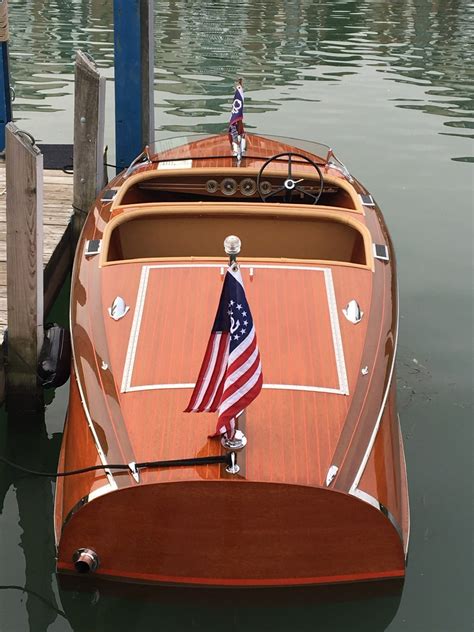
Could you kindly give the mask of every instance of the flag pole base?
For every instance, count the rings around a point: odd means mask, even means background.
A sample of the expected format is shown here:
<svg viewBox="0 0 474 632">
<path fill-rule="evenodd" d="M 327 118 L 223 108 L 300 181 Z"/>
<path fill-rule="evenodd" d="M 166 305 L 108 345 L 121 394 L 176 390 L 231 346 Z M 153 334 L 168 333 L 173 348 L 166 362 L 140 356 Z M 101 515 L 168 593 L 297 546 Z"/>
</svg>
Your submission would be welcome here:
<svg viewBox="0 0 474 632">
<path fill-rule="evenodd" d="M 240 470 L 240 468 L 236 461 L 236 454 L 235 452 L 231 452 L 230 456 L 231 460 L 231 464 L 230 465 L 226 467 L 226 472 L 230 474 L 237 474 Z"/>
<path fill-rule="evenodd" d="M 235 451 L 243 449 L 247 444 L 247 438 L 241 430 L 236 430 L 232 438 L 228 438 L 225 434 L 221 440 L 222 445 L 225 449 Z"/>
</svg>

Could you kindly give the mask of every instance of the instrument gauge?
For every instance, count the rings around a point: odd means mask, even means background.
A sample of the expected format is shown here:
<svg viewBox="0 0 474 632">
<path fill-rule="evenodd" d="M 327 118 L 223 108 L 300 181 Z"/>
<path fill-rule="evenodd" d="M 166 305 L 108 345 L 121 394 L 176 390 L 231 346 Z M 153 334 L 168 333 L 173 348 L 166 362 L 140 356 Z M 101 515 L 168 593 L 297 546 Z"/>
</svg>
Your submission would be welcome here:
<svg viewBox="0 0 474 632">
<path fill-rule="evenodd" d="M 206 189 L 208 193 L 216 193 L 219 187 L 219 185 L 217 181 L 215 180 L 208 180 L 206 183 Z"/>
<path fill-rule="evenodd" d="M 221 183 L 221 191 L 224 195 L 229 196 L 233 195 L 236 193 L 237 189 L 237 182 L 232 178 L 225 178 Z"/>
<path fill-rule="evenodd" d="M 268 181 L 262 181 L 260 184 L 260 190 L 263 195 L 268 195 L 272 190 L 272 184 Z"/>
<path fill-rule="evenodd" d="M 251 196 L 255 194 L 256 190 L 256 183 L 253 179 L 249 178 L 244 178 L 240 183 L 239 188 L 242 194 L 246 196 Z"/>
</svg>

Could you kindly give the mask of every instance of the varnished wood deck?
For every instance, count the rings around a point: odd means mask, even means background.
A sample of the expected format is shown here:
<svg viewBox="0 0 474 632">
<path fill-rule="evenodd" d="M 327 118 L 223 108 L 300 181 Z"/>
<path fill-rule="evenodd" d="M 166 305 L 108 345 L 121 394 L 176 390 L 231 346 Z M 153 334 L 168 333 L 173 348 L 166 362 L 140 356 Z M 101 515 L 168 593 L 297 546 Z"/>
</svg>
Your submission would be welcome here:
<svg viewBox="0 0 474 632">
<path fill-rule="evenodd" d="M 45 267 L 51 260 L 68 226 L 72 213 L 72 198 L 73 176 L 58 170 L 44 170 L 44 192 L 43 215 L 44 236 L 43 263 Z M 0 164 L 0 326 L 1 338 L 7 325 L 7 314 L 6 243 L 6 204 L 5 163 L 3 160 Z M 45 294 L 48 289 L 45 283 Z M 45 300 L 45 305 L 49 302 Z"/>
</svg>

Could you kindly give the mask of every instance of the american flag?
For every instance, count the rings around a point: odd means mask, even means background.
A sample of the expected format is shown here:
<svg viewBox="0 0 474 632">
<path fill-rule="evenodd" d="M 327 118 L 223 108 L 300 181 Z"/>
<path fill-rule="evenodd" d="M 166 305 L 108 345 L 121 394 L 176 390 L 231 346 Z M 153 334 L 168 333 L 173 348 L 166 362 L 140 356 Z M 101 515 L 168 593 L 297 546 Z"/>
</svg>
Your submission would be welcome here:
<svg viewBox="0 0 474 632">
<path fill-rule="evenodd" d="M 217 312 L 203 361 L 196 384 L 185 412 L 219 412 L 215 436 L 227 433 L 231 439 L 235 429 L 235 419 L 258 395 L 262 387 L 263 379 L 259 351 L 252 316 L 246 298 L 240 270 L 234 262 L 227 270 Z"/>
</svg>

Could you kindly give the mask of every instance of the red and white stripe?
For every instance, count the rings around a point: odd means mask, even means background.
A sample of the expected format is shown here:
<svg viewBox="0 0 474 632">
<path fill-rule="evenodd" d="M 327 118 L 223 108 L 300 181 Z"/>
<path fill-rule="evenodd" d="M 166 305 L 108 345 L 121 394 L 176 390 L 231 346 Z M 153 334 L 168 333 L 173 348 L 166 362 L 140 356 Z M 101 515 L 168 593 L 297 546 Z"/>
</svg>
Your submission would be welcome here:
<svg viewBox="0 0 474 632">
<path fill-rule="evenodd" d="M 230 334 L 226 332 L 213 332 L 210 337 L 201 368 L 196 384 L 189 403 L 185 412 L 215 412 L 219 405 L 223 387 L 225 374 L 228 363 Z"/>
<path fill-rule="evenodd" d="M 220 332 L 212 333 L 208 345 L 198 379 L 186 412 L 219 412 L 215 436 L 226 433 L 232 437 L 235 427 L 235 419 L 255 398 L 261 390 L 263 381 L 260 357 L 254 328 L 253 327 L 246 340 L 229 355 L 229 334 Z"/>
</svg>

